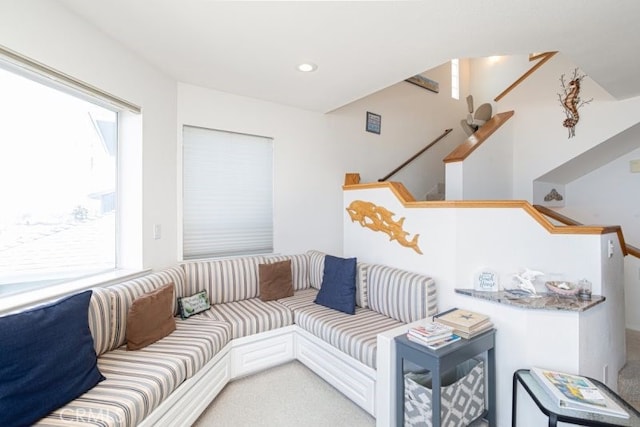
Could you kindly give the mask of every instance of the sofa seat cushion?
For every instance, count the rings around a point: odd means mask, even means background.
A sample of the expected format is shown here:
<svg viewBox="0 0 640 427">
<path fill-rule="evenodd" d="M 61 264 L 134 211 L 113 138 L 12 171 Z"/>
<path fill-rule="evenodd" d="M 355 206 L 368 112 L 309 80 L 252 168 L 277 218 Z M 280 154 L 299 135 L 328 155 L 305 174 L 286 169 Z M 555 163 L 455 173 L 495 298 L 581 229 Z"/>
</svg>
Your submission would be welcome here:
<svg viewBox="0 0 640 427">
<path fill-rule="evenodd" d="M 128 351 L 125 346 L 102 355 L 98 360 L 98 366 L 107 379 L 75 400 L 51 413 L 36 424 L 40 426 L 59 425 L 61 421 L 66 425 L 81 424 L 105 426 L 132 426 L 139 423 L 183 382 L 195 374 L 228 343 L 231 327 L 228 323 L 197 317 L 184 320 L 176 319 L 176 330 L 170 335 L 140 350 Z"/>
<path fill-rule="evenodd" d="M 209 318 L 221 321 L 228 322 L 231 326 L 231 339 L 238 338 L 255 334 L 291 325 L 293 324 L 293 316 L 291 310 L 275 301 L 262 302 L 259 298 L 253 298 L 245 300 L 222 304 L 214 304 L 209 311 L 206 311 L 201 314 Z"/>
<path fill-rule="evenodd" d="M 293 296 L 285 298 L 280 299 L 276 300 L 281 304 L 293 311 L 303 307 L 311 305 L 315 305 L 315 299 L 318 293 L 318 289 L 313 288 L 295 291 Z"/>
<path fill-rule="evenodd" d="M 168 336 L 155 343 L 135 352 L 157 356 L 169 355 L 178 360 L 183 365 L 186 378 L 192 377 L 230 341 L 231 333 L 231 325 L 226 322 L 196 316 L 185 320 L 176 319 L 176 330 Z"/>
<path fill-rule="evenodd" d="M 357 307 L 355 315 L 350 315 L 319 305 L 310 305 L 294 310 L 295 322 L 298 326 L 329 343 L 340 350 L 370 367 L 376 369 L 377 334 L 402 325 L 403 323 L 380 314 L 371 310 Z"/>
<path fill-rule="evenodd" d="M 83 423 L 88 425 L 113 426 L 133 426 L 138 424 L 179 386 L 186 378 L 184 362 L 171 354 L 155 353 L 147 351 L 128 351 L 123 347 L 104 354 L 98 360 L 98 366 L 107 379 L 100 384 L 66 405 L 52 412 L 36 424 L 42 426 L 59 425 L 62 420 L 64 424 Z"/>
</svg>

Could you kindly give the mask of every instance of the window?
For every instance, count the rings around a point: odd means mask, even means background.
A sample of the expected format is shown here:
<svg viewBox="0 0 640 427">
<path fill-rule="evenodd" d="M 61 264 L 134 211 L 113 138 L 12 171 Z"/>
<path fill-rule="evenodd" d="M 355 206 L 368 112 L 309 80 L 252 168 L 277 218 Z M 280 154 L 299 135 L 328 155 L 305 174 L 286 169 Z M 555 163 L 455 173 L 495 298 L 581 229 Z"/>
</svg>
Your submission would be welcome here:
<svg viewBox="0 0 640 427">
<path fill-rule="evenodd" d="M 451 87 L 452 93 L 451 95 L 453 99 L 459 100 L 460 81 L 459 70 L 459 59 L 451 59 Z"/>
<path fill-rule="evenodd" d="M 273 144 L 270 138 L 187 126 L 183 127 L 183 259 L 192 259 L 243 254 L 268 253 L 273 252 L 273 209 L 272 205 L 273 181 Z"/>
<path fill-rule="evenodd" d="M 11 62 L 0 61 L 0 115 L 2 122 L 0 129 L 0 194 L 2 201 L 0 212 L 0 297 L 40 288 L 115 269 L 116 265 L 116 228 L 118 111 L 88 101 L 89 96 L 72 96 L 73 88 L 54 83 L 51 76 L 28 72 Z"/>
</svg>

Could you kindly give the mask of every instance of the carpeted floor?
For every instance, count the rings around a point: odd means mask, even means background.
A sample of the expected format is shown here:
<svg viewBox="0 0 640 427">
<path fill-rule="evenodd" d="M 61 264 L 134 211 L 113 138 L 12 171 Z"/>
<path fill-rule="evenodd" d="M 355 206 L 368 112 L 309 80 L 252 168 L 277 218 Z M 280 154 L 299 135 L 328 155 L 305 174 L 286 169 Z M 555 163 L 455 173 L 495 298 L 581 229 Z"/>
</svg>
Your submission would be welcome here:
<svg viewBox="0 0 640 427">
<path fill-rule="evenodd" d="M 272 427 L 341 427 L 366 427 L 375 426 L 375 419 L 299 362 L 295 361 L 229 383 L 196 422 L 193 427 L 244 427 L 249 426 Z"/>
<path fill-rule="evenodd" d="M 627 362 L 618 375 L 618 394 L 635 408 L 640 411 L 640 331 L 626 329 L 626 336 Z"/>
</svg>

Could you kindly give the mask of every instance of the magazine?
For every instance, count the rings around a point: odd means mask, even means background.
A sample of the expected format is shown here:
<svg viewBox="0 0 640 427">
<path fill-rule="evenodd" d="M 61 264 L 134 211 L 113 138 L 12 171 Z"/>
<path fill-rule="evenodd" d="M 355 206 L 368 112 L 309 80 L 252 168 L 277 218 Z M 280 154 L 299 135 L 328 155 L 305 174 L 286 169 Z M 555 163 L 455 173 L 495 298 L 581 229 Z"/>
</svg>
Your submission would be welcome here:
<svg viewBox="0 0 640 427">
<path fill-rule="evenodd" d="M 586 377 L 533 367 L 530 371 L 532 376 L 548 393 L 558 406 L 564 408 L 602 414 L 625 418 L 629 418 L 629 414 L 603 392 L 591 381 Z"/>
<path fill-rule="evenodd" d="M 423 322 L 409 329 L 408 334 L 422 339 L 426 342 L 431 342 L 439 340 L 451 336 L 452 332 L 452 328 L 447 326 L 432 322 Z"/>
<path fill-rule="evenodd" d="M 426 347 L 431 349 L 436 350 L 458 341 L 462 338 L 457 335 L 453 334 L 447 337 L 431 342 L 426 342 L 422 339 L 413 335 L 407 334 L 407 338 L 411 341 L 422 345 Z"/>
</svg>

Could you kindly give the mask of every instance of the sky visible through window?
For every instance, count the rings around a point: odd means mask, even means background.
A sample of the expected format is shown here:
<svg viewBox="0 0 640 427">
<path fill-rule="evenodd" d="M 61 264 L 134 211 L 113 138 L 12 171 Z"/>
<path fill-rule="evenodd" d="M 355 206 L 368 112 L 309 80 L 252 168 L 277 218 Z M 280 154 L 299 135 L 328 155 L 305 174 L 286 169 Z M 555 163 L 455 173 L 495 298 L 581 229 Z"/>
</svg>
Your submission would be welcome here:
<svg viewBox="0 0 640 427">
<path fill-rule="evenodd" d="M 56 281 L 65 280 L 115 268 L 115 213 L 117 125 L 117 113 L 5 70 L 0 69 L 0 227 L 0 296 Z"/>
</svg>

